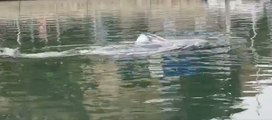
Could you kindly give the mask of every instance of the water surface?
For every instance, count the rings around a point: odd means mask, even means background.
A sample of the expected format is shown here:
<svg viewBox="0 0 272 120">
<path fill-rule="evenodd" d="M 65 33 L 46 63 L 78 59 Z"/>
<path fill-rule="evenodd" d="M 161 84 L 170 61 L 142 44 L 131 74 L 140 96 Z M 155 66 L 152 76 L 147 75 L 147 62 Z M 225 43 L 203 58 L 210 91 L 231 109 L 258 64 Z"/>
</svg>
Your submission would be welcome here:
<svg viewBox="0 0 272 120">
<path fill-rule="evenodd" d="M 97 55 L 88 55 L 62 56 L 46 58 L 21 58 L 1 57 L 0 62 L 0 119 L 7 120 L 134 120 L 193 120 L 248 119 L 272 119 L 270 112 L 272 96 L 268 93 L 272 91 L 271 82 L 272 72 L 271 67 L 272 4 L 268 1 L 229 0 L 138 0 L 79 0 L 75 1 L 69 0 L 41 0 L 36 1 L 24 1 L 0 2 L 0 47 L 19 49 L 21 53 L 29 54 L 76 49 L 80 47 L 114 45 L 112 44 L 125 45 L 134 42 L 139 34 L 145 32 L 153 33 L 171 39 L 185 39 L 192 38 L 205 39 L 212 43 L 218 43 L 217 47 L 201 49 L 194 49 L 172 52 L 168 54 L 156 54 L 140 58 L 114 59 L 110 57 Z"/>
</svg>

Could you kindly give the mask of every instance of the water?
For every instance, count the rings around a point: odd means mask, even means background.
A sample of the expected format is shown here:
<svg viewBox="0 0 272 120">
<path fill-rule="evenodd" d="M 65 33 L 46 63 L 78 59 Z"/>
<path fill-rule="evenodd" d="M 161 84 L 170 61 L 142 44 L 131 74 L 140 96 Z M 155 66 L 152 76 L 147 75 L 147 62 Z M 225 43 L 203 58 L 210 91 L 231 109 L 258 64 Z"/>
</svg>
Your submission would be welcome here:
<svg viewBox="0 0 272 120">
<path fill-rule="evenodd" d="M 22 54 L 47 56 L 50 52 L 52 57 L 26 58 L 1 57 L 0 62 L 0 120 L 136 120 L 209 120 L 232 119 L 272 119 L 270 112 L 272 96 L 271 67 L 272 3 L 268 1 L 229 0 L 161 0 L 79 0 L 75 1 L 69 0 L 39 0 L 37 1 L 22 1 L 0 2 L 0 48 L 18 49 Z M 212 43 L 217 43 L 217 46 L 206 48 L 177 51 L 172 51 L 166 54 L 154 54 L 138 58 L 119 59 L 101 55 L 80 55 L 73 52 L 73 56 L 53 56 L 55 52 L 59 52 L 90 47 L 132 44 L 137 38 L 139 34 L 146 32 L 153 33 L 171 39 L 187 39 L 191 38 L 204 39 Z"/>
</svg>

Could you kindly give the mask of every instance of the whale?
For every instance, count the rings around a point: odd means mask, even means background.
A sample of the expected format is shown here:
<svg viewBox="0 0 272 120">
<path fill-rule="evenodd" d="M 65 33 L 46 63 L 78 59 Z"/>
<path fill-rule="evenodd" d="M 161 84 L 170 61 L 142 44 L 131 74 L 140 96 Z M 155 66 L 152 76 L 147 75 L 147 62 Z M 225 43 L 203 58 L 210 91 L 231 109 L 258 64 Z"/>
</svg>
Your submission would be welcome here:
<svg viewBox="0 0 272 120">
<path fill-rule="evenodd" d="M 187 50 L 193 48 L 202 48 L 206 46 L 210 43 L 206 40 L 202 39 L 166 39 L 160 36 L 153 34 L 147 33 L 143 33 L 138 36 L 138 37 L 134 43 L 135 44 L 129 45 L 112 45 L 106 46 L 99 48 L 95 49 L 90 53 L 95 54 L 102 55 L 106 55 L 110 56 L 110 55 L 122 57 L 127 57 L 148 56 L 154 54 L 164 53 L 172 51 L 178 51 Z"/>
<path fill-rule="evenodd" d="M 191 48 L 201 48 L 205 46 L 210 43 L 206 40 L 202 39 L 167 39 L 157 35 L 149 33 L 141 33 L 137 38 L 132 44 L 117 44 L 101 46 L 97 46 L 77 47 L 69 50 L 61 51 L 49 51 L 37 53 L 21 53 L 18 48 L 14 49 L 10 48 L 0 48 L 0 56 L 3 57 L 26 58 L 37 58 L 60 57 L 73 56 L 82 55 L 95 55 L 108 56 L 116 58 L 123 58 L 144 57 L 149 56 L 155 54 L 163 54 L 168 52 L 175 51 L 182 52 L 183 50 L 187 50 Z"/>
</svg>

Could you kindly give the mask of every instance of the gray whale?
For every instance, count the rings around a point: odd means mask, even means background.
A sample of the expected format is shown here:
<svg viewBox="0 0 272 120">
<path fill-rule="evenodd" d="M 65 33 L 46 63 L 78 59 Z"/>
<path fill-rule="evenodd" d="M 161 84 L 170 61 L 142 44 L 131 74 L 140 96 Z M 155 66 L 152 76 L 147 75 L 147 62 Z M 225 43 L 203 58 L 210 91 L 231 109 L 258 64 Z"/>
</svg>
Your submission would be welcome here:
<svg viewBox="0 0 272 120">
<path fill-rule="evenodd" d="M 5 57 L 27 58 L 38 58 L 59 57 L 73 56 L 80 55 L 94 55 L 111 56 L 116 58 L 129 57 L 135 57 L 150 56 L 148 55 L 163 53 L 171 51 L 180 50 L 184 50 L 190 48 L 200 48 L 208 44 L 208 41 L 201 39 L 173 39 L 169 40 L 154 34 L 146 33 L 142 34 L 140 34 L 136 41 L 132 44 L 111 45 L 105 46 L 98 46 L 80 47 L 69 50 L 59 52 L 55 51 L 36 53 L 20 53 L 19 49 L 5 48 L 0 48 L 0 56 Z"/>
</svg>

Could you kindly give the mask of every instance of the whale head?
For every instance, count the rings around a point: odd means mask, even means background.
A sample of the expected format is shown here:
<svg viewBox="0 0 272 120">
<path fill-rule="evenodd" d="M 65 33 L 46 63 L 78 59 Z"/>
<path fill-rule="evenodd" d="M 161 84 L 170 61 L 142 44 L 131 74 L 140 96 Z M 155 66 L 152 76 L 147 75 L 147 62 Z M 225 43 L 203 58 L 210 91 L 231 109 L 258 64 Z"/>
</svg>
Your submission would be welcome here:
<svg viewBox="0 0 272 120">
<path fill-rule="evenodd" d="M 155 44 L 160 44 L 160 45 L 164 44 L 165 40 L 165 39 L 159 36 L 147 33 L 148 34 L 140 34 L 140 35 L 135 42 L 135 45 L 140 45 Z"/>
<path fill-rule="evenodd" d="M 151 43 L 152 40 L 146 35 L 144 34 L 140 34 L 140 35 L 135 42 L 135 45 L 142 45 Z"/>
</svg>

